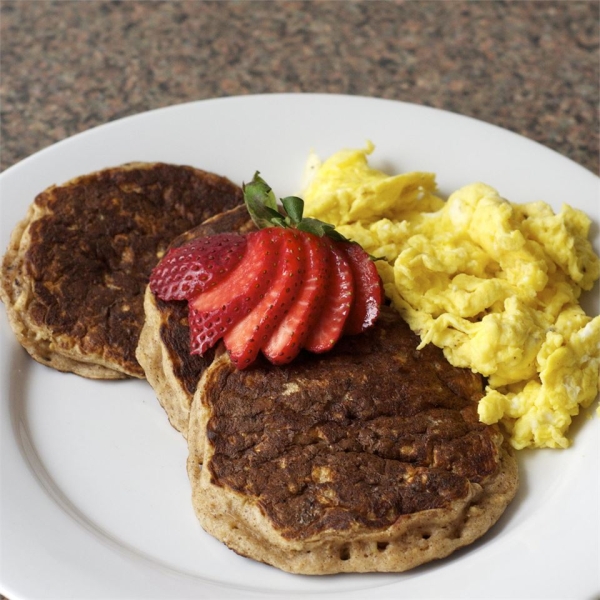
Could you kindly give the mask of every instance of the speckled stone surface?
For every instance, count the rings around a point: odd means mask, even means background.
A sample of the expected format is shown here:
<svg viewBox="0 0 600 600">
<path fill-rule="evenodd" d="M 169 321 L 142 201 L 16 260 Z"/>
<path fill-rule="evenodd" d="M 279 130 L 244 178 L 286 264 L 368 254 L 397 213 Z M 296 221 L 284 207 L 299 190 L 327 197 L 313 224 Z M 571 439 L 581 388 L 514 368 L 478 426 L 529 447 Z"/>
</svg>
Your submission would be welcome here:
<svg viewBox="0 0 600 600">
<path fill-rule="evenodd" d="M 329 92 L 383 97 L 438 107 L 493 123 L 538 141 L 598 174 L 599 168 L 599 3 L 595 1 L 446 2 L 340 1 L 291 2 L 219 1 L 139 2 L 2 0 L 0 28 L 1 170 L 65 137 L 120 117 L 176 103 L 213 97 L 270 92 Z"/>
</svg>

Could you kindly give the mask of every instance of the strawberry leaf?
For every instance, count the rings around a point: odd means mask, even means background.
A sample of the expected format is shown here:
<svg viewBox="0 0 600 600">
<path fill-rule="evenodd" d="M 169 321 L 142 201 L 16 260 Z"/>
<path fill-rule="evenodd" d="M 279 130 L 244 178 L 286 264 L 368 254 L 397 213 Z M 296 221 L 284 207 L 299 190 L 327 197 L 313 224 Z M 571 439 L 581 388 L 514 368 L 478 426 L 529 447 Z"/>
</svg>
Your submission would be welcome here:
<svg viewBox="0 0 600 600">
<path fill-rule="evenodd" d="M 248 184 L 243 185 L 244 198 L 248 210 L 254 224 L 260 229 L 271 226 L 275 224 L 280 226 L 284 219 L 277 209 L 277 202 L 274 194 L 272 190 L 260 176 L 258 170 L 254 176 L 253 180 Z"/>
<path fill-rule="evenodd" d="M 281 199 L 284 213 L 279 212 L 276 199 L 271 187 L 262 179 L 257 171 L 249 184 L 243 184 L 243 188 L 245 203 L 254 224 L 260 229 L 273 226 L 284 227 L 290 227 L 322 237 L 326 236 L 335 241 L 347 242 L 349 240 L 335 230 L 335 226 L 313 218 L 303 218 L 304 206 L 304 200 L 295 196 L 289 196 Z"/>
<path fill-rule="evenodd" d="M 320 237 L 326 236 L 336 241 L 348 241 L 343 235 L 336 231 L 334 226 L 328 223 L 326 223 L 317 219 L 309 218 L 305 218 L 297 225 L 297 229 L 311 233 Z"/>
<path fill-rule="evenodd" d="M 288 196 L 290 197 L 283 198 L 281 202 L 285 211 L 289 217 L 292 224 L 297 225 L 302 221 L 303 214 L 304 208 L 304 202 L 301 198 L 294 196 Z"/>
</svg>

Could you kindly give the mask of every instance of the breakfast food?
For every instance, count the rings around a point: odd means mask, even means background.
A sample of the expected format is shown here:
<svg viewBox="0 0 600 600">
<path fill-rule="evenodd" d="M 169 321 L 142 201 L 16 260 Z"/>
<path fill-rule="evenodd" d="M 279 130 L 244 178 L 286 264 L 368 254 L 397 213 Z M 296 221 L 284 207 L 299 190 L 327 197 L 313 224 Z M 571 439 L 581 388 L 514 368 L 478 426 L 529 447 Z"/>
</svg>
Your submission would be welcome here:
<svg viewBox="0 0 600 600">
<path fill-rule="evenodd" d="M 187 303 L 182 300 L 164 301 L 156 297 L 148 285 L 145 294 L 144 303 L 145 319 L 136 351 L 136 356 L 145 373 L 147 379 L 165 411 L 172 426 L 186 436 L 191 402 L 201 375 L 214 358 L 215 348 L 209 349 L 203 355 L 191 354 Z M 244 204 L 235 208 L 212 217 L 197 227 L 178 236 L 171 244 L 171 248 L 178 248 L 193 240 L 200 240 L 210 236 L 231 232 L 245 232 L 254 229 Z"/>
<path fill-rule="evenodd" d="M 495 524 L 518 490 L 518 471 L 512 448 L 568 445 L 565 433 L 572 417 L 597 394 L 600 357 L 600 319 L 587 317 L 577 302 L 600 275 L 600 263 L 587 240 L 590 219 L 567 206 L 556 216 L 545 204 L 513 205 L 483 183 L 463 187 L 445 201 L 438 197 L 433 173 L 388 175 L 367 166 L 368 150 L 341 152 L 315 168 L 304 198 L 285 197 L 280 208 L 259 174 L 243 191 L 226 179 L 187 167 L 137 163 L 88 175 L 42 192 L 14 233 L 2 266 L 1 294 L 17 337 L 38 362 L 94 378 L 147 377 L 172 425 L 187 438 L 193 505 L 202 527 L 237 553 L 293 573 L 400 572 L 448 555 L 480 538 Z M 382 307 L 384 286 L 392 306 Z"/>
<path fill-rule="evenodd" d="M 433 344 L 417 350 L 419 341 L 393 309 L 383 308 L 376 324 L 359 336 L 343 336 L 328 354 L 301 353 L 292 363 L 276 367 L 261 356 L 250 369 L 238 370 L 224 351 L 204 372 L 193 401 L 188 434 L 189 453 L 188 470 L 192 484 L 194 509 L 203 528 L 236 552 L 290 572 L 310 574 L 380 571 L 399 572 L 447 555 L 481 536 L 496 522 L 516 492 L 518 481 L 516 461 L 497 427 L 479 423 L 476 404 L 482 393 L 482 378 L 468 370 L 453 368 Z"/>
<path fill-rule="evenodd" d="M 269 227 L 258 231 L 241 206 L 179 236 L 154 270 L 145 297 L 146 320 L 136 354 L 173 425 L 187 437 L 189 448 L 188 468 L 195 511 L 204 529 L 238 553 L 291 572 L 310 574 L 379 571 L 399 572 L 447 555 L 479 538 L 497 521 L 517 490 L 517 463 L 498 428 L 478 422 L 477 403 L 482 394 L 482 378 L 469 371 L 453 368 L 434 345 L 417 351 L 418 340 L 394 309 L 381 307 L 381 286 L 373 262 L 359 246 L 340 239 L 331 242 L 296 228 Z M 218 330 L 227 317 L 236 318 L 229 305 L 240 297 L 238 324 L 250 315 L 252 326 L 233 339 L 248 340 L 262 322 L 271 325 L 260 346 L 251 345 L 252 361 L 243 361 L 228 337 L 228 329 Z M 299 336 L 292 353 L 272 350 L 288 346 L 290 330 Z M 277 307 L 278 296 L 287 292 L 294 289 L 283 310 Z M 298 256 L 306 261 L 296 286 Z M 210 319 L 193 315 L 204 308 Z M 221 310 L 215 326 L 214 306 Z M 292 269 L 285 264 L 287 249 Z M 295 225 L 303 219 L 299 209 Z"/>
<path fill-rule="evenodd" d="M 327 352 L 343 334 L 356 335 L 375 323 L 383 297 L 380 280 L 373 262 L 358 245 L 347 242 L 321 223 L 302 221 L 302 199 L 283 199 L 291 215 L 277 209 L 272 191 L 257 174 L 252 182 L 244 187 L 245 205 L 212 218 L 198 227 L 178 237 L 153 271 L 144 297 L 145 321 L 139 341 L 136 355 L 172 425 L 186 436 L 191 399 L 201 374 L 214 359 L 214 346 L 222 338 L 233 362 L 240 369 L 252 364 L 260 352 L 274 364 L 284 364 L 294 359 L 302 348 L 315 352 Z"/>
<path fill-rule="evenodd" d="M 544 201 L 518 205 L 502 198 L 496 190 L 481 183 L 468 185 L 450 195 L 446 202 L 437 196 L 434 174 L 415 172 L 391 176 L 369 166 L 367 156 L 373 149 L 371 144 L 365 150 L 342 150 L 322 163 L 311 157 L 311 179 L 303 193 L 307 214 L 332 223 L 345 236 L 359 243 L 367 252 L 383 259 L 376 262 L 388 297 L 413 330 L 421 336 L 421 346 L 431 342 L 443 349 L 448 360 L 455 366 L 473 369 L 487 378 L 486 392 L 479 405 L 480 420 L 489 424 L 501 421 L 508 429 L 513 447 L 567 447 L 570 442 L 566 435 L 573 416 L 593 402 L 598 393 L 600 361 L 600 317 L 588 317 L 578 303 L 582 291 L 590 290 L 600 275 L 600 262 L 589 241 L 590 220 L 585 214 L 566 205 L 556 215 Z"/>
<path fill-rule="evenodd" d="M 194 239 L 169 251 L 152 272 L 149 285 L 151 292 L 164 301 L 187 299 L 191 354 L 202 355 L 222 339 L 233 363 L 240 369 L 252 364 L 261 352 L 274 364 L 287 364 L 303 349 L 318 353 L 330 350 L 341 336 L 361 333 L 375 323 L 383 296 L 379 275 L 371 259 L 360 246 L 343 238 L 328 224 L 312 219 L 303 219 L 303 200 L 297 197 L 282 198 L 282 207 L 278 208 L 273 192 L 257 173 L 251 183 L 244 186 L 244 197 L 251 217 L 257 229 L 248 233 L 228 232 Z"/>
<path fill-rule="evenodd" d="M 83 176 L 58 186 L 52 186 L 37 196 L 24 219 L 14 230 L 1 269 L 0 297 L 6 306 L 9 320 L 18 340 L 35 360 L 59 370 L 99 379 L 117 379 L 131 376 L 143 378 L 145 373 L 134 356 L 144 317 L 143 297 L 150 273 L 172 239 L 217 213 L 240 204 L 242 197 L 241 189 L 225 178 L 189 167 L 154 163 L 132 163 Z"/>
</svg>

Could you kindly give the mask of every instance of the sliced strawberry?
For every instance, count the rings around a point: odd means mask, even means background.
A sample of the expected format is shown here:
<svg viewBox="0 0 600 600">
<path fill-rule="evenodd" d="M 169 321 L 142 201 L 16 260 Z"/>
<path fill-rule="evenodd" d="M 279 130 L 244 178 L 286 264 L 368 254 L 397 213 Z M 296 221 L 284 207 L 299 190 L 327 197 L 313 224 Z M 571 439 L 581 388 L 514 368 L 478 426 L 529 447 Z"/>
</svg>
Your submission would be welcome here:
<svg viewBox="0 0 600 600">
<path fill-rule="evenodd" d="M 235 233 L 224 233 L 196 239 L 180 247 L 171 249 L 155 268 L 150 276 L 150 288 L 153 293 L 163 300 L 181 300 L 188 299 L 199 292 L 205 291 L 216 284 L 235 268 L 244 255 L 247 246 L 246 239 L 243 235 Z"/>
<path fill-rule="evenodd" d="M 274 233 L 276 229 L 273 228 L 247 234 L 247 249 L 244 257 L 233 271 L 213 287 L 189 300 L 189 317 L 191 350 L 191 354 L 202 354 L 216 343 L 230 329 L 250 312 L 262 298 L 271 285 L 277 269 L 281 243 L 281 236 Z"/>
<path fill-rule="evenodd" d="M 304 275 L 304 247 L 301 234 L 291 229 L 268 228 L 260 231 L 267 232 L 281 239 L 281 249 L 276 273 L 271 285 L 264 296 L 246 317 L 240 321 L 224 335 L 225 345 L 229 352 L 231 360 L 238 369 L 244 368 L 253 362 L 264 345 L 290 308 L 300 290 Z"/>
<path fill-rule="evenodd" d="M 284 317 L 264 346 L 262 350 L 271 363 L 278 365 L 289 363 L 299 353 L 306 338 L 319 317 L 326 295 L 329 276 L 329 261 L 330 251 L 321 238 L 309 233 L 304 233 L 301 238 L 304 245 L 305 261 L 305 274 L 303 282 L 297 297 L 289 311 Z"/>
<path fill-rule="evenodd" d="M 361 333 L 374 324 L 378 316 L 383 297 L 381 281 L 375 264 L 360 245 L 353 243 L 344 243 L 339 245 L 346 255 L 351 267 L 354 280 L 355 292 L 353 305 L 344 328 L 344 333 L 351 335 Z"/>
<path fill-rule="evenodd" d="M 339 246 L 328 238 L 323 238 L 324 242 L 329 246 L 332 265 L 327 292 L 323 307 L 318 319 L 304 343 L 304 347 L 310 351 L 318 353 L 326 352 L 332 348 L 340 337 L 352 306 L 354 294 L 354 285 L 352 271 L 345 253 Z"/>
<path fill-rule="evenodd" d="M 188 307 L 188 321 L 190 336 L 190 354 L 203 354 L 216 344 L 223 336 L 228 323 L 231 323 L 232 317 L 226 311 L 199 312 L 190 304 Z"/>
</svg>

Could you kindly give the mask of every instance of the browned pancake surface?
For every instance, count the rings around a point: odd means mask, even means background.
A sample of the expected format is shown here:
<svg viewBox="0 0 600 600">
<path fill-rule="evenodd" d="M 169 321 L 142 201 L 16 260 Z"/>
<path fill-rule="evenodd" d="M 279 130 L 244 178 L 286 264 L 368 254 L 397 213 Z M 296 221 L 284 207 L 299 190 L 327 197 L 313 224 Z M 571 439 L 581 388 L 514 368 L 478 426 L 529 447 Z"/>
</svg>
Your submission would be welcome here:
<svg viewBox="0 0 600 600">
<path fill-rule="evenodd" d="M 145 372 L 148 380 L 152 386 L 172 425 L 186 436 L 190 405 L 199 380 L 206 367 L 212 363 L 216 350 L 211 349 L 201 356 L 190 354 L 190 339 L 187 302 L 163 301 L 155 297 L 148 288 L 145 300 L 145 322 L 137 349 L 137 357 Z M 178 247 L 194 239 L 231 231 L 245 232 L 253 227 L 245 205 L 240 205 L 230 210 L 214 216 L 197 227 L 185 232 L 172 241 L 171 247 Z"/>
<path fill-rule="evenodd" d="M 204 368 L 211 363 L 214 356 L 214 349 L 210 350 L 202 356 L 190 354 L 190 346 L 189 329 L 187 321 L 187 302 L 167 302 L 156 299 L 157 307 L 161 315 L 160 338 L 163 345 L 171 360 L 175 377 L 180 381 L 190 395 L 190 402 Z M 171 247 L 179 247 L 192 240 L 226 232 L 244 232 L 253 228 L 245 205 L 241 205 L 228 211 L 224 212 L 209 219 L 191 230 L 185 232 L 172 241 Z"/>
<path fill-rule="evenodd" d="M 478 421 L 475 401 L 482 394 L 481 378 L 468 371 L 454 370 L 432 345 L 416 352 L 417 339 L 400 320 L 394 330 L 379 328 L 363 336 L 346 337 L 327 358 L 304 355 L 302 359 L 284 369 L 261 367 L 245 371 L 224 370 L 209 400 L 213 406 L 206 436 L 215 447 L 209 468 L 217 483 L 256 497 L 265 512 L 285 537 L 309 537 L 327 528 L 348 528 L 353 521 L 374 527 L 387 526 L 401 515 L 439 507 L 467 493 L 469 481 L 479 482 L 496 471 L 498 454 L 496 434 Z"/>
<path fill-rule="evenodd" d="M 416 351 L 419 340 L 393 311 L 386 309 L 375 328 L 363 335 L 343 338 L 330 353 L 320 356 L 303 354 L 294 363 L 277 369 L 263 362 L 243 371 L 236 371 L 225 355 L 206 371 L 196 396 L 189 431 L 190 459 L 188 466 L 194 490 L 195 511 L 204 527 L 238 552 L 294 572 L 315 573 L 350 571 L 399 571 L 444 555 L 482 535 L 498 518 L 517 488 L 516 465 L 498 429 L 479 423 L 476 405 L 482 394 L 482 379 L 469 371 L 453 368 L 435 346 Z"/>
<path fill-rule="evenodd" d="M 48 339 L 51 348 L 45 353 L 51 365 L 51 354 L 64 354 L 68 360 L 95 363 L 127 375 L 143 377 L 144 373 L 134 355 L 143 320 L 143 295 L 151 270 L 174 238 L 215 214 L 239 204 L 242 200 L 241 189 L 226 179 L 191 167 L 162 164 L 135 163 L 86 175 L 60 186 L 54 186 L 38 195 L 31 210 L 32 216 L 24 233 L 27 238 L 24 254 L 8 252 L 3 265 L 5 301 L 17 303 L 21 285 L 30 287 L 27 306 L 18 308 L 27 312 L 26 327 L 30 330 L 26 336 L 32 339 L 31 330 Z M 14 274 L 15 255 L 21 262 L 19 272 Z"/>
</svg>

